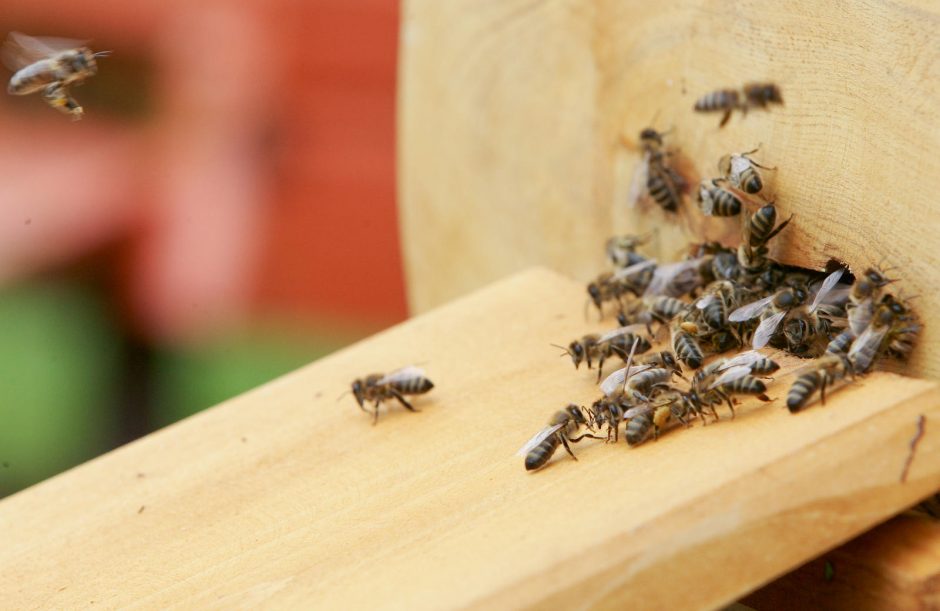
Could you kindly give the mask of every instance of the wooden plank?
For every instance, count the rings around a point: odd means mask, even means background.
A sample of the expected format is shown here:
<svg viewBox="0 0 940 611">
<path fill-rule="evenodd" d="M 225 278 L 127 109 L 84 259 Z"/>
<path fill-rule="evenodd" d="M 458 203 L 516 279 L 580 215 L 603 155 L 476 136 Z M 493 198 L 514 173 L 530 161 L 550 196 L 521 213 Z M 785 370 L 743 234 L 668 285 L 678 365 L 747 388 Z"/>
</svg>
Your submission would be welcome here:
<svg viewBox="0 0 940 611">
<path fill-rule="evenodd" d="M 593 372 L 576 371 L 549 346 L 583 332 L 581 284 L 537 269 L 409 321 L 282 378 L 0 502 L 0 593 L 11 608 L 98 606 L 299 607 L 314 601 L 322 608 L 426 608 L 619 607 L 642 600 L 648 608 L 711 608 L 732 600 L 881 521 L 940 487 L 940 388 L 937 383 L 878 372 L 831 396 L 829 403 L 792 417 L 781 404 L 789 381 L 785 372 L 771 388 L 772 405 L 741 404 L 737 419 L 675 432 L 638 448 L 581 442 L 576 463 L 560 454 L 546 470 L 528 474 L 514 452 L 557 409 L 570 401 L 589 403 L 597 394 Z M 355 375 L 423 361 L 437 387 L 417 402 L 419 415 L 392 408 L 374 428 L 349 397 L 335 401 Z M 899 479 L 919 415 L 927 420 L 906 484 Z M 702 573 L 677 587 L 677 569 Z"/>
<path fill-rule="evenodd" d="M 789 263 L 820 269 L 832 258 L 848 262 L 856 273 L 884 258 L 906 294 L 920 294 L 919 308 L 929 323 L 911 362 L 911 374 L 940 379 L 940 273 L 936 243 L 940 212 L 933 199 L 940 190 L 940 47 L 940 5 L 910 0 L 852 5 L 791 0 L 774 3 L 689 0 L 648 3 L 590 0 L 476 2 L 468 1 L 407 0 L 403 11 L 399 111 L 399 203 L 411 307 L 419 312 L 531 264 L 544 264 L 585 281 L 603 267 L 602 243 L 612 232 L 661 229 L 655 255 L 672 258 L 685 240 L 722 237 L 727 231 L 713 223 L 705 227 L 692 212 L 679 229 L 656 210 L 642 214 L 626 207 L 627 193 L 640 154 L 620 142 L 623 135 L 632 140 L 654 120 L 659 129 L 675 128 L 671 140 L 693 164 L 693 172 L 712 176 L 720 155 L 764 145 L 757 159 L 780 170 L 767 183 L 783 214 L 796 213 L 794 221 L 778 240 L 776 256 Z M 714 89 L 769 78 L 781 85 L 786 106 L 734 117 L 725 129 L 718 129 L 718 116 L 693 113 L 694 99 Z"/>
<path fill-rule="evenodd" d="M 921 515 L 904 514 L 817 558 L 746 597 L 742 602 L 755 609 L 805 608 L 861 611 L 869 609 L 940 609 L 940 522 Z"/>
</svg>

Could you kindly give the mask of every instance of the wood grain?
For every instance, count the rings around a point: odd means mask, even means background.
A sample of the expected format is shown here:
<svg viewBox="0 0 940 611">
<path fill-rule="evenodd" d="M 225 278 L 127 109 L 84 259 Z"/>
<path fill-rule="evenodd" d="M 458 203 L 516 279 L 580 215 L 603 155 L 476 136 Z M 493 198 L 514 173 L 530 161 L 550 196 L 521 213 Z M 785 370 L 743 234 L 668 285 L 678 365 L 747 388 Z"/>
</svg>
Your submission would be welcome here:
<svg viewBox="0 0 940 611">
<path fill-rule="evenodd" d="M 531 264 L 543 264 L 586 281 L 603 267 L 602 241 L 614 232 L 660 231 L 652 254 L 672 259 L 685 241 L 737 235 L 737 225 L 703 224 L 694 210 L 675 221 L 657 210 L 628 209 L 627 193 L 639 155 L 634 144 L 639 131 L 654 121 L 659 130 L 674 129 L 671 141 L 694 166 L 692 173 L 713 176 L 720 155 L 764 145 L 757 159 L 780 170 L 766 175 L 783 215 L 796 214 L 793 224 L 777 238 L 776 255 L 785 262 L 820 269 L 832 258 L 848 263 L 856 273 L 879 261 L 891 266 L 905 295 L 919 294 L 918 308 L 929 324 L 910 364 L 912 374 L 940 379 L 940 266 L 937 253 L 940 208 L 934 203 L 940 188 L 940 120 L 940 9 L 936 3 L 867 1 L 848 5 L 790 0 L 773 3 L 694 0 L 641 3 L 611 0 L 505 1 L 500 2 L 407 0 L 403 11 L 399 105 L 399 202 L 411 307 L 417 313 Z M 718 129 L 719 116 L 692 112 L 695 98 L 712 90 L 767 78 L 780 83 L 786 106 L 734 117 L 725 129 Z"/>
<path fill-rule="evenodd" d="M 782 406 L 792 359 L 770 389 L 774 404 L 742 403 L 735 419 L 672 433 L 638 448 L 585 441 L 577 445 L 578 463 L 560 453 L 544 471 L 528 474 L 514 451 L 568 401 L 587 403 L 597 396 L 593 372 L 577 371 L 548 344 L 570 340 L 585 329 L 581 284 L 536 269 L 409 321 L 275 381 L 0 502 L 0 592 L 11 609 L 137 606 L 328 608 L 619 608 L 642 601 L 645 608 L 712 608 L 728 602 L 874 525 L 940 487 L 940 388 L 936 383 L 877 372 L 832 395 L 828 403 L 792 417 Z M 418 415 L 391 407 L 374 427 L 349 396 L 335 400 L 355 376 L 422 361 L 437 388 L 417 401 Z M 899 481 L 919 415 L 927 420 L 906 484 Z"/>
<path fill-rule="evenodd" d="M 817 558 L 746 597 L 742 602 L 753 609 L 804 608 L 859 611 L 881 609 L 935 609 L 940 607 L 940 523 L 921 515 L 904 514 Z"/>
</svg>

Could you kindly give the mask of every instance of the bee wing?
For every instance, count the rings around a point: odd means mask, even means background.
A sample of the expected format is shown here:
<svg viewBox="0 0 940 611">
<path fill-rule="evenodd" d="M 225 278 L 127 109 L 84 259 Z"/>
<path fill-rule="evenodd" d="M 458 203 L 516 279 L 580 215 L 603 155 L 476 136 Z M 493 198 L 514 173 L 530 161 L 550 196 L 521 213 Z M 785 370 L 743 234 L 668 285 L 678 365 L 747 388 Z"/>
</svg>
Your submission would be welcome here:
<svg viewBox="0 0 940 611">
<path fill-rule="evenodd" d="M 624 268 L 622 268 L 614 272 L 613 277 L 618 279 L 622 279 L 644 270 L 650 267 L 653 267 L 657 265 L 657 261 L 654 259 L 648 259 L 646 260 Z"/>
<path fill-rule="evenodd" d="M 18 70 L 37 61 L 53 56 L 62 51 L 81 47 L 86 45 L 87 41 L 57 38 L 41 37 L 33 37 L 17 32 L 11 32 L 4 43 L 0 57 L 5 65 L 12 70 Z"/>
<path fill-rule="evenodd" d="M 616 328 L 601 335 L 596 342 L 600 343 L 609 341 L 617 337 L 629 333 L 633 333 L 646 329 L 645 325 L 641 324 L 633 324 L 627 326 Z"/>
<path fill-rule="evenodd" d="M 787 312 L 777 312 L 762 320 L 755 333 L 753 338 L 752 345 L 753 349 L 760 349 L 767 345 L 770 339 L 785 316 Z"/>
<path fill-rule="evenodd" d="M 872 298 L 866 298 L 855 307 L 848 311 L 848 323 L 853 333 L 857 336 L 862 334 L 869 327 L 874 310 Z"/>
<path fill-rule="evenodd" d="M 715 388 L 724 384 L 730 383 L 745 376 L 750 374 L 751 370 L 749 365 L 740 365 L 726 370 L 716 379 L 712 383 L 709 387 L 711 389 Z"/>
<path fill-rule="evenodd" d="M 655 407 L 648 405 L 641 405 L 629 409 L 624 412 L 622 416 L 623 420 L 627 420 L 631 419 L 648 412 L 652 411 Z"/>
<path fill-rule="evenodd" d="M 718 298 L 714 293 L 709 293 L 698 300 L 695 305 L 697 309 L 702 310 L 704 309 Z"/>
<path fill-rule="evenodd" d="M 876 329 L 870 324 L 854 341 L 849 350 L 847 355 L 850 361 L 854 364 L 856 373 L 864 373 L 869 367 L 873 359 L 877 354 L 877 349 L 891 325 L 885 325 L 880 329 Z"/>
<path fill-rule="evenodd" d="M 627 202 L 629 207 L 635 207 L 645 192 L 647 188 L 649 161 L 650 156 L 647 151 L 637 166 L 632 177 L 629 189 Z"/>
<path fill-rule="evenodd" d="M 744 366 L 749 368 L 757 361 L 764 357 L 762 354 L 756 350 L 745 351 L 731 358 L 726 359 L 718 369 L 718 371 L 725 370 L 735 367 Z"/>
<path fill-rule="evenodd" d="M 732 322 L 742 322 L 751 319 L 758 315 L 773 301 L 774 295 L 770 295 L 766 297 L 740 307 L 730 313 L 728 320 Z"/>
<path fill-rule="evenodd" d="M 750 168 L 752 164 L 747 158 L 737 154 L 732 154 L 730 160 L 730 170 L 729 174 L 737 178 L 749 168 Z M 739 183 L 733 186 L 740 187 Z"/>
<path fill-rule="evenodd" d="M 694 273 L 697 275 L 696 270 L 702 260 L 697 258 L 657 266 L 653 276 L 643 296 L 653 296 L 665 294 L 667 287 L 684 274 Z M 692 280 L 683 278 L 683 282 Z"/>
<path fill-rule="evenodd" d="M 565 426 L 564 424 L 556 424 L 545 427 L 537 433 L 516 452 L 516 456 L 524 456 L 537 446 L 543 441 L 550 436 Z"/>
<path fill-rule="evenodd" d="M 387 374 L 378 381 L 377 384 L 386 384 L 411 380 L 417 378 L 421 378 L 425 377 L 425 371 L 422 369 L 415 366 L 406 366 Z"/>
<path fill-rule="evenodd" d="M 653 367 L 652 364 L 630 366 L 629 370 L 625 367 L 614 371 L 600 384 L 600 388 L 605 395 L 609 397 L 617 394 L 622 389 L 627 378 Z"/>
<path fill-rule="evenodd" d="M 818 290 L 810 307 L 809 311 L 811 314 L 833 289 L 839 281 L 844 273 L 844 269 L 839 269 L 827 276 Z"/>
<path fill-rule="evenodd" d="M 699 192 L 700 208 L 704 215 L 709 216 L 713 215 L 714 205 L 714 200 L 704 180 L 699 187 Z"/>
</svg>

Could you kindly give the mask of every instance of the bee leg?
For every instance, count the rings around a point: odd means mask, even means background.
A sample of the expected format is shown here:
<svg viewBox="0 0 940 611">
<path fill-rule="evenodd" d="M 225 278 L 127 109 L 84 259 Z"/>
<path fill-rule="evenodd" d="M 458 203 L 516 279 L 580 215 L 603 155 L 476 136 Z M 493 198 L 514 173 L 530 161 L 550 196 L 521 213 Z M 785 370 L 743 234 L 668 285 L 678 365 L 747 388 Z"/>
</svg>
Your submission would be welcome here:
<svg viewBox="0 0 940 611">
<path fill-rule="evenodd" d="M 376 401 L 374 408 L 374 415 L 372 423 L 374 427 L 377 423 L 377 422 L 379 415 L 379 408 L 380 402 Z"/>
<path fill-rule="evenodd" d="M 565 436 L 564 435 L 560 435 L 561 440 L 566 450 L 571 457 L 576 461 L 578 460 L 574 454 L 573 453 Z"/>
<path fill-rule="evenodd" d="M 597 382 L 598 384 L 601 380 L 603 368 L 603 364 L 605 359 L 603 355 L 599 357 L 598 365 Z"/>
<path fill-rule="evenodd" d="M 823 378 L 820 389 L 821 401 L 822 405 L 825 405 L 825 393 L 828 381 L 828 376 L 823 376 Z"/>
<path fill-rule="evenodd" d="M 406 400 L 404 398 L 400 393 L 396 391 L 392 391 L 392 395 L 407 409 L 413 412 L 417 412 L 421 411 L 415 408 Z"/>
<path fill-rule="evenodd" d="M 719 125 L 719 128 L 723 128 L 726 125 L 730 118 L 732 113 L 732 109 L 727 109 L 725 112 Z"/>
</svg>

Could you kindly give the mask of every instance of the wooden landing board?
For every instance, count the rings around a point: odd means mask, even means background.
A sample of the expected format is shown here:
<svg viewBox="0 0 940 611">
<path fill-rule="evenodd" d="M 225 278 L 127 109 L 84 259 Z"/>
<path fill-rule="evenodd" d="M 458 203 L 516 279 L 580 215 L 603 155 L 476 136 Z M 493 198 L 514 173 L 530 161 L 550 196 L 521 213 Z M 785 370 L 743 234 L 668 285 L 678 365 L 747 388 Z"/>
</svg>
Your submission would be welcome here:
<svg viewBox="0 0 940 611">
<path fill-rule="evenodd" d="M 724 604 L 881 521 L 940 487 L 940 391 L 936 383 L 877 373 L 831 396 L 830 402 L 793 417 L 782 406 L 787 376 L 769 388 L 775 404 L 741 404 L 736 420 L 679 430 L 638 448 L 585 441 L 577 445 L 578 463 L 561 454 L 542 472 L 527 473 L 514 452 L 566 402 L 588 403 L 596 397 L 593 372 L 577 371 L 548 344 L 568 341 L 584 331 L 582 286 L 550 272 L 535 269 L 381 333 L 300 370 L 0 502 L 0 593 L 9 608 L 128 606 L 380 608 L 397 609 L 567 607 L 621 608 L 641 600 L 646 608 L 711 608 Z M 349 396 L 335 400 L 354 376 L 422 362 L 438 387 L 417 402 L 418 415 L 393 407 L 373 427 Z M 898 480 L 920 415 L 927 420 L 905 484 Z"/>
<path fill-rule="evenodd" d="M 938 254 L 940 171 L 940 44 L 940 4 L 915 0 L 865 3 L 861 5 L 793 0 L 773 2 L 702 0 L 627 2 L 620 0 L 505 0 L 498 2 L 405 0 L 402 16 L 398 117 L 399 204 L 411 311 L 420 312 L 531 265 L 545 265 L 586 281 L 603 269 L 603 242 L 615 232 L 642 233 L 656 227 L 660 236 L 647 252 L 672 261 L 686 241 L 737 237 L 739 225 L 716 220 L 704 225 L 691 200 L 689 214 L 677 219 L 658 211 L 627 207 L 630 185 L 641 157 L 636 142 L 642 128 L 673 129 L 666 143 L 681 150 L 691 175 L 716 176 L 720 156 L 763 146 L 754 159 L 779 171 L 765 173 L 768 197 L 774 197 L 783 218 L 795 213 L 794 222 L 773 242 L 774 256 L 790 264 L 822 270 L 830 259 L 845 261 L 856 274 L 879 261 L 894 267 L 895 289 L 920 296 L 917 307 L 928 323 L 910 364 L 913 375 L 940 380 L 940 262 Z M 713 90 L 768 78 L 781 86 L 786 106 L 732 117 L 725 129 L 718 129 L 720 115 L 693 113 L 695 99 Z"/>
</svg>

